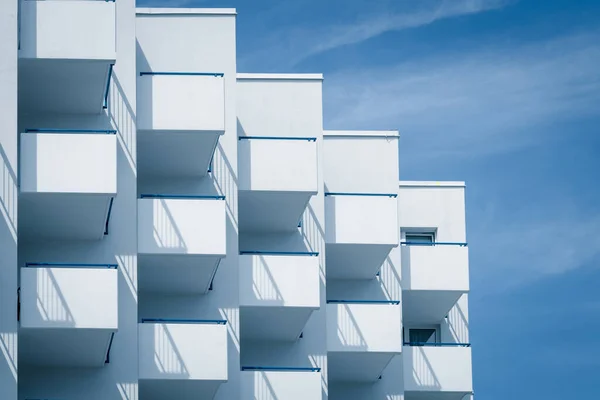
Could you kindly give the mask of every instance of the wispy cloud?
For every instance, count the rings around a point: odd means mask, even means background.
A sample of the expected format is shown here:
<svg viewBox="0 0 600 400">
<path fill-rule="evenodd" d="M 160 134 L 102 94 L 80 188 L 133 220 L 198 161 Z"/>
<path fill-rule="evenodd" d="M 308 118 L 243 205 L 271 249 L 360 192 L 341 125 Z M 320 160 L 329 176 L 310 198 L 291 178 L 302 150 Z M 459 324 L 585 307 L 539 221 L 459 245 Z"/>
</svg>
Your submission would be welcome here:
<svg viewBox="0 0 600 400">
<path fill-rule="evenodd" d="M 539 137 L 540 129 L 556 122 L 591 115 L 600 115 L 600 32 L 594 32 L 510 48 L 479 48 L 460 54 L 444 54 L 384 68 L 350 69 L 326 76 L 325 87 L 325 125 L 328 129 L 397 128 L 407 136 L 413 138 L 411 145 L 419 146 L 420 153 L 433 158 L 444 156 L 480 156 L 517 149 L 533 144 Z"/>
</svg>

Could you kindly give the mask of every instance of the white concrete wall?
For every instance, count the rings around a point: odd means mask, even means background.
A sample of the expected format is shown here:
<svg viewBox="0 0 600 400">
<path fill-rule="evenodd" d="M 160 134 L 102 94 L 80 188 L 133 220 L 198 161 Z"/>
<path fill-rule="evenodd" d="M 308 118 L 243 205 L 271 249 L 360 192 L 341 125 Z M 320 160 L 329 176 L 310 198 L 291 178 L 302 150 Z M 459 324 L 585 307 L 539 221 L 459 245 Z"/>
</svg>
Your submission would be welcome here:
<svg viewBox="0 0 600 400">
<path fill-rule="evenodd" d="M 181 254 L 204 255 L 226 255 L 226 201 L 214 199 L 171 199 L 167 198 L 153 199 L 138 199 L 138 252 L 142 254 Z"/>
<path fill-rule="evenodd" d="M 228 378 L 227 355 L 227 327 L 223 325 L 212 324 L 174 323 L 140 323 L 139 328 L 139 379 L 212 380 L 224 381 Z"/>
<path fill-rule="evenodd" d="M 137 93 L 138 99 L 138 116 L 137 121 L 139 130 L 188 131 L 225 131 L 225 101 L 224 78 L 220 76 L 184 75 L 138 75 Z M 158 72 L 220 72 L 218 71 L 174 71 L 167 70 Z M 147 70 L 139 72 L 152 72 Z"/>
<path fill-rule="evenodd" d="M 30 0 L 21 2 L 21 49 L 18 55 L 23 58 L 76 59 L 114 60 L 116 55 L 115 48 L 116 24 L 115 10 L 117 6 L 115 2 L 97 1 L 54 1 Z"/>
<path fill-rule="evenodd" d="M 242 393 L 241 400 L 315 400 L 321 399 L 321 375 L 319 372 L 299 371 L 245 371 L 241 373 L 242 375 Z"/>
<path fill-rule="evenodd" d="M 405 230 L 416 228 L 431 230 L 435 230 L 437 242 L 466 242 L 465 211 L 464 182 L 400 182 L 400 188 L 398 198 L 398 204 L 400 227 Z"/>
<path fill-rule="evenodd" d="M 21 133 L 21 158 L 20 170 L 21 176 L 21 192 L 106 194 L 113 195 L 117 193 L 117 135 L 109 134 L 61 133 Z"/>
<path fill-rule="evenodd" d="M 404 391 L 431 391 L 468 392 L 472 391 L 471 347 L 442 347 L 406 346 L 403 353 L 404 365 Z"/>
<path fill-rule="evenodd" d="M 240 255 L 240 304 L 244 306 L 264 306 L 309 307 L 320 308 L 319 258 L 314 256 L 246 255 Z"/>
<path fill-rule="evenodd" d="M 275 191 L 283 191 L 318 192 L 317 170 L 319 166 L 317 160 L 317 146 L 316 141 L 298 140 L 270 140 L 252 139 L 252 140 L 239 140 L 240 190 Z"/>
<path fill-rule="evenodd" d="M 16 318 L 17 298 L 17 209 L 18 190 L 17 188 L 18 160 L 17 95 L 17 67 L 17 22 L 18 0 L 8 0 L 0 2 L 0 107 L 3 115 L 0 119 L 0 153 L 1 157 L 0 190 L 0 259 L 0 349 L 0 399 L 17 400 L 18 364 L 18 346 L 17 337 L 18 327 Z"/>
<path fill-rule="evenodd" d="M 44 328 L 62 326 L 76 328 L 101 329 L 118 330 L 118 270 L 109 268 L 37 268 L 30 267 L 21 269 L 21 290 L 20 294 L 21 304 L 20 314 L 21 328 Z"/>
<path fill-rule="evenodd" d="M 469 284 L 468 249 L 466 246 L 443 245 L 431 246 L 404 246 L 400 246 L 401 252 L 401 262 L 405 279 L 405 290 L 430 290 L 469 291 Z"/>
<path fill-rule="evenodd" d="M 236 18 L 234 10 L 138 9 L 137 26 L 137 73 L 147 71 L 200 71 L 224 73 L 225 131 L 219 140 L 213 161 L 212 173 L 202 179 L 180 179 L 140 181 L 140 193 L 188 194 L 207 195 L 221 194 L 226 196 L 226 231 L 227 255 L 221 262 L 213 283 L 213 290 L 204 295 L 188 296 L 174 296 L 144 295 L 140 297 L 139 307 L 140 317 L 147 318 L 227 319 L 227 353 L 228 381 L 219 387 L 215 399 L 236 399 L 240 397 L 239 290 L 237 219 L 237 189 L 238 183 L 237 160 L 237 130 L 235 114 L 236 100 L 236 69 L 235 24 Z"/>
</svg>

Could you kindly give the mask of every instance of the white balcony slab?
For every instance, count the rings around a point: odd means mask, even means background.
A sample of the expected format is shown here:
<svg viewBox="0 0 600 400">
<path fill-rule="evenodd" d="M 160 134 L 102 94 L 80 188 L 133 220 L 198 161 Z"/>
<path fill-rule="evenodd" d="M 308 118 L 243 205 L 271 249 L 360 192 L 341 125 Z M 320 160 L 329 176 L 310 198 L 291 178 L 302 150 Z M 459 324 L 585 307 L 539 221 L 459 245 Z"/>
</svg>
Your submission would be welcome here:
<svg viewBox="0 0 600 400">
<path fill-rule="evenodd" d="M 404 376 L 404 387 L 406 399 L 428 399 L 441 400 L 460 399 L 473 391 L 472 378 L 471 348 L 462 346 L 445 346 L 435 347 L 413 346 L 404 346 L 403 352 Z"/>
<path fill-rule="evenodd" d="M 238 142 L 239 168 L 239 224 L 241 232 L 267 232 L 294 231 L 311 197 L 318 192 L 317 159 L 317 147 L 316 138 L 302 137 L 240 137 Z"/>
<path fill-rule="evenodd" d="M 328 360 L 328 378 L 335 381 L 347 381 L 368 382 L 375 381 L 391 360 L 402 351 L 402 313 L 401 306 L 396 302 L 392 303 L 355 303 L 327 304 L 327 338 Z"/>
<path fill-rule="evenodd" d="M 399 235 L 397 221 L 397 199 L 395 194 L 349 193 L 326 193 L 325 198 L 327 277 L 338 279 L 370 279 L 374 277 L 393 247 L 397 247 L 399 242 Z"/>
<path fill-rule="evenodd" d="M 241 254 L 240 259 L 240 329 L 242 340 L 261 340 L 292 341 L 298 338 L 313 311 L 320 308 L 320 288 L 319 259 L 317 253 L 297 254 Z"/>
<path fill-rule="evenodd" d="M 314 370 L 267 370 L 249 371 L 242 370 L 241 375 L 241 400 L 269 400 L 273 399 L 282 400 L 322 400 L 321 385 L 321 375 L 320 371 Z"/>
<path fill-rule="evenodd" d="M 159 197 L 142 198 L 138 199 L 138 248 L 139 290 L 146 292 L 169 293 L 203 293 L 207 291 L 220 261 L 226 254 L 226 217 L 224 196 L 177 196 L 173 197 L 156 195 Z"/>
<path fill-rule="evenodd" d="M 109 77 L 110 66 L 116 62 L 116 22 L 115 3 L 98 0 L 91 1 L 27 0 L 20 3 L 19 96 L 19 108 L 25 111 L 63 112 L 76 113 L 101 113 Z"/>
<path fill-rule="evenodd" d="M 48 266 L 29 264 L 21 269 L 20 305 L 19 360 L 25 364 L 55 366 L 75 366 L 98 367 L 104 365 L 111 338 L 118 328 L 118 273 L 115 265 L 96 265 L 76 264 Z"/>
<path fill-rule="evenodd" d="M 189 400 L 201 398 L 212 399 L 219 386 L 228 380 L 227 329 L 224 321 L 175 321 L 169 322 L 146 322 L 138 324 L 139 350 L 139 376 L 140 398 L 150 400 L 159 400 L 170 398 Z"/>
<path fill-rule="evenodd" d="M 191 177 L 198 177 L 206 175 L 219 138 L 225 132 L 225 79 L 222 74 L 179 72 L 139 72 L 137 82 L 138 171 L 141 177 L 166 177 L 170 176 Z"/>
<path fill-rule="evenodd" d="M 116 134 L 105 131 L 91 132 L 83 131 L 45 133 L 26 132 L 21 134 L 20 162 L 19 233 L 22 239 L 41 238 L 101 239 L 106 231 L 111 203 L 117 192 Z"/>
</svg>

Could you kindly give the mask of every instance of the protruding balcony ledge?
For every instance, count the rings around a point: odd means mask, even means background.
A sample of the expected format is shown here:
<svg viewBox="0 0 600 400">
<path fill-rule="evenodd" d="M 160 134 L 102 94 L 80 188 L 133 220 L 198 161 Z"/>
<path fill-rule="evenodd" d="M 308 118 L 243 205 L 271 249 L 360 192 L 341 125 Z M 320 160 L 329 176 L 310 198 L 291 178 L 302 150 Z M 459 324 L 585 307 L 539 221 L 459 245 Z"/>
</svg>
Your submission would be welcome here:
<svg viewBox="0 0 600 400">
<path fill-rule="evenodd" d="M 72 129 L 50 128 L 29 128 L 24 130 L 24 133 L 50 133 L 73 134 L 116 134 L 116 130 L 108 129 Z"/>
<path fill-rule="evenodd" d="M 455 246 L 466 247 L 468 244 L 465 242 L 417 242 L 403 241 L 405 242 L 400 242 L 401 245 L 412 246 Z"/>
<path fill-rule="evenodd" d="M 317 367 L 277 367 L 247 366 L 242 366 L 240 371 L 269 371 L 292 372 L 321 372 L 321 368 Z"/>
<path fill-rule="evenodd" d="M 140 323 L 160 323 L 183 324 L 207 324 L 226 325 L 227 321 L 225 320 L 198 319 L 176 319 L 154 318 L 142 318 Z"/>
<path fill-rule="evenodd" d="M 327 300 L 327 304 L 380 304 L 397 305 L 401 304 L 399 300 Z"/>
<path fill-rule="evenodd" d="M 328 196 L 361 196 L 380 197 L 384 197 L 397 198 L 398 195 L 395 193 L 355 193 L 333 192 L 326 192 L 325 194 L 326 198 Z"/>
<path fill-rule="evenodd" d="M 440 343 L 418 342 L 404 342 L 403 344 L 404 346 L 419 347 L 471 347 L 471 343 Z"/>
<path fill-rule="evenodd" d="M 151 199 L 195 199 L 216 200 L 224 200 L 227 198 L 223 195 L 186 195 L 164 194 L 140 194 L 139 198 L 142 199 L 148 198 Z"/>
<path fill-rule="evenodd" d="M 293 256 L 317 256 L 320 254 L 317 252 L 292 252 L 272 251 L 240 251 L 239 255 L 270 255 Z"/>
<path fill-rule="evenodd" d="M 239 139 L 237 140 L 284 140 L 301 141 L 305 141 L 314 142 L 318 139 L 315 137 L 281 137 L 259 136 L 241 136 L 237 138 Z"/>
<path fill-rule="evenodd" d="M 112 264 L 78 263 L 58 263 L 42 262 L 37 263 L 25 263 L 24 267 L 29 268 L 47 267 L 56 268 L 100 268 L 117 269 L 119 264 Z"/>
</svg>

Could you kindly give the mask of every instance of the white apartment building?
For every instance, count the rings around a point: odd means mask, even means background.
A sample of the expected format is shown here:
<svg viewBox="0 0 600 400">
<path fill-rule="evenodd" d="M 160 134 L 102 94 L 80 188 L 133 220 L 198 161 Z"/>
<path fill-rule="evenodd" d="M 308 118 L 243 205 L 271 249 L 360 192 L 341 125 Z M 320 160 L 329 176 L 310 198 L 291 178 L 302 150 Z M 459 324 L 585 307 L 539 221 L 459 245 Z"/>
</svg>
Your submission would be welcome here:
<svg viewBox="0 0 600 400">
<path fill-rule="evenodd" d="M 473 398 L 468 321 L 469 281 L 463 182 L 399 182 L 398 131 L 323 131 L 322 74 L 239 74 L 236 67 L 236 12 L 232 9 L 136 9 L 134 0 L 1 0 L 0 9 L 0 152 L 2 156 L 0 211 L 0 400 L 233 400 L 384 400 L 460 400 Z"/>
</svg>

